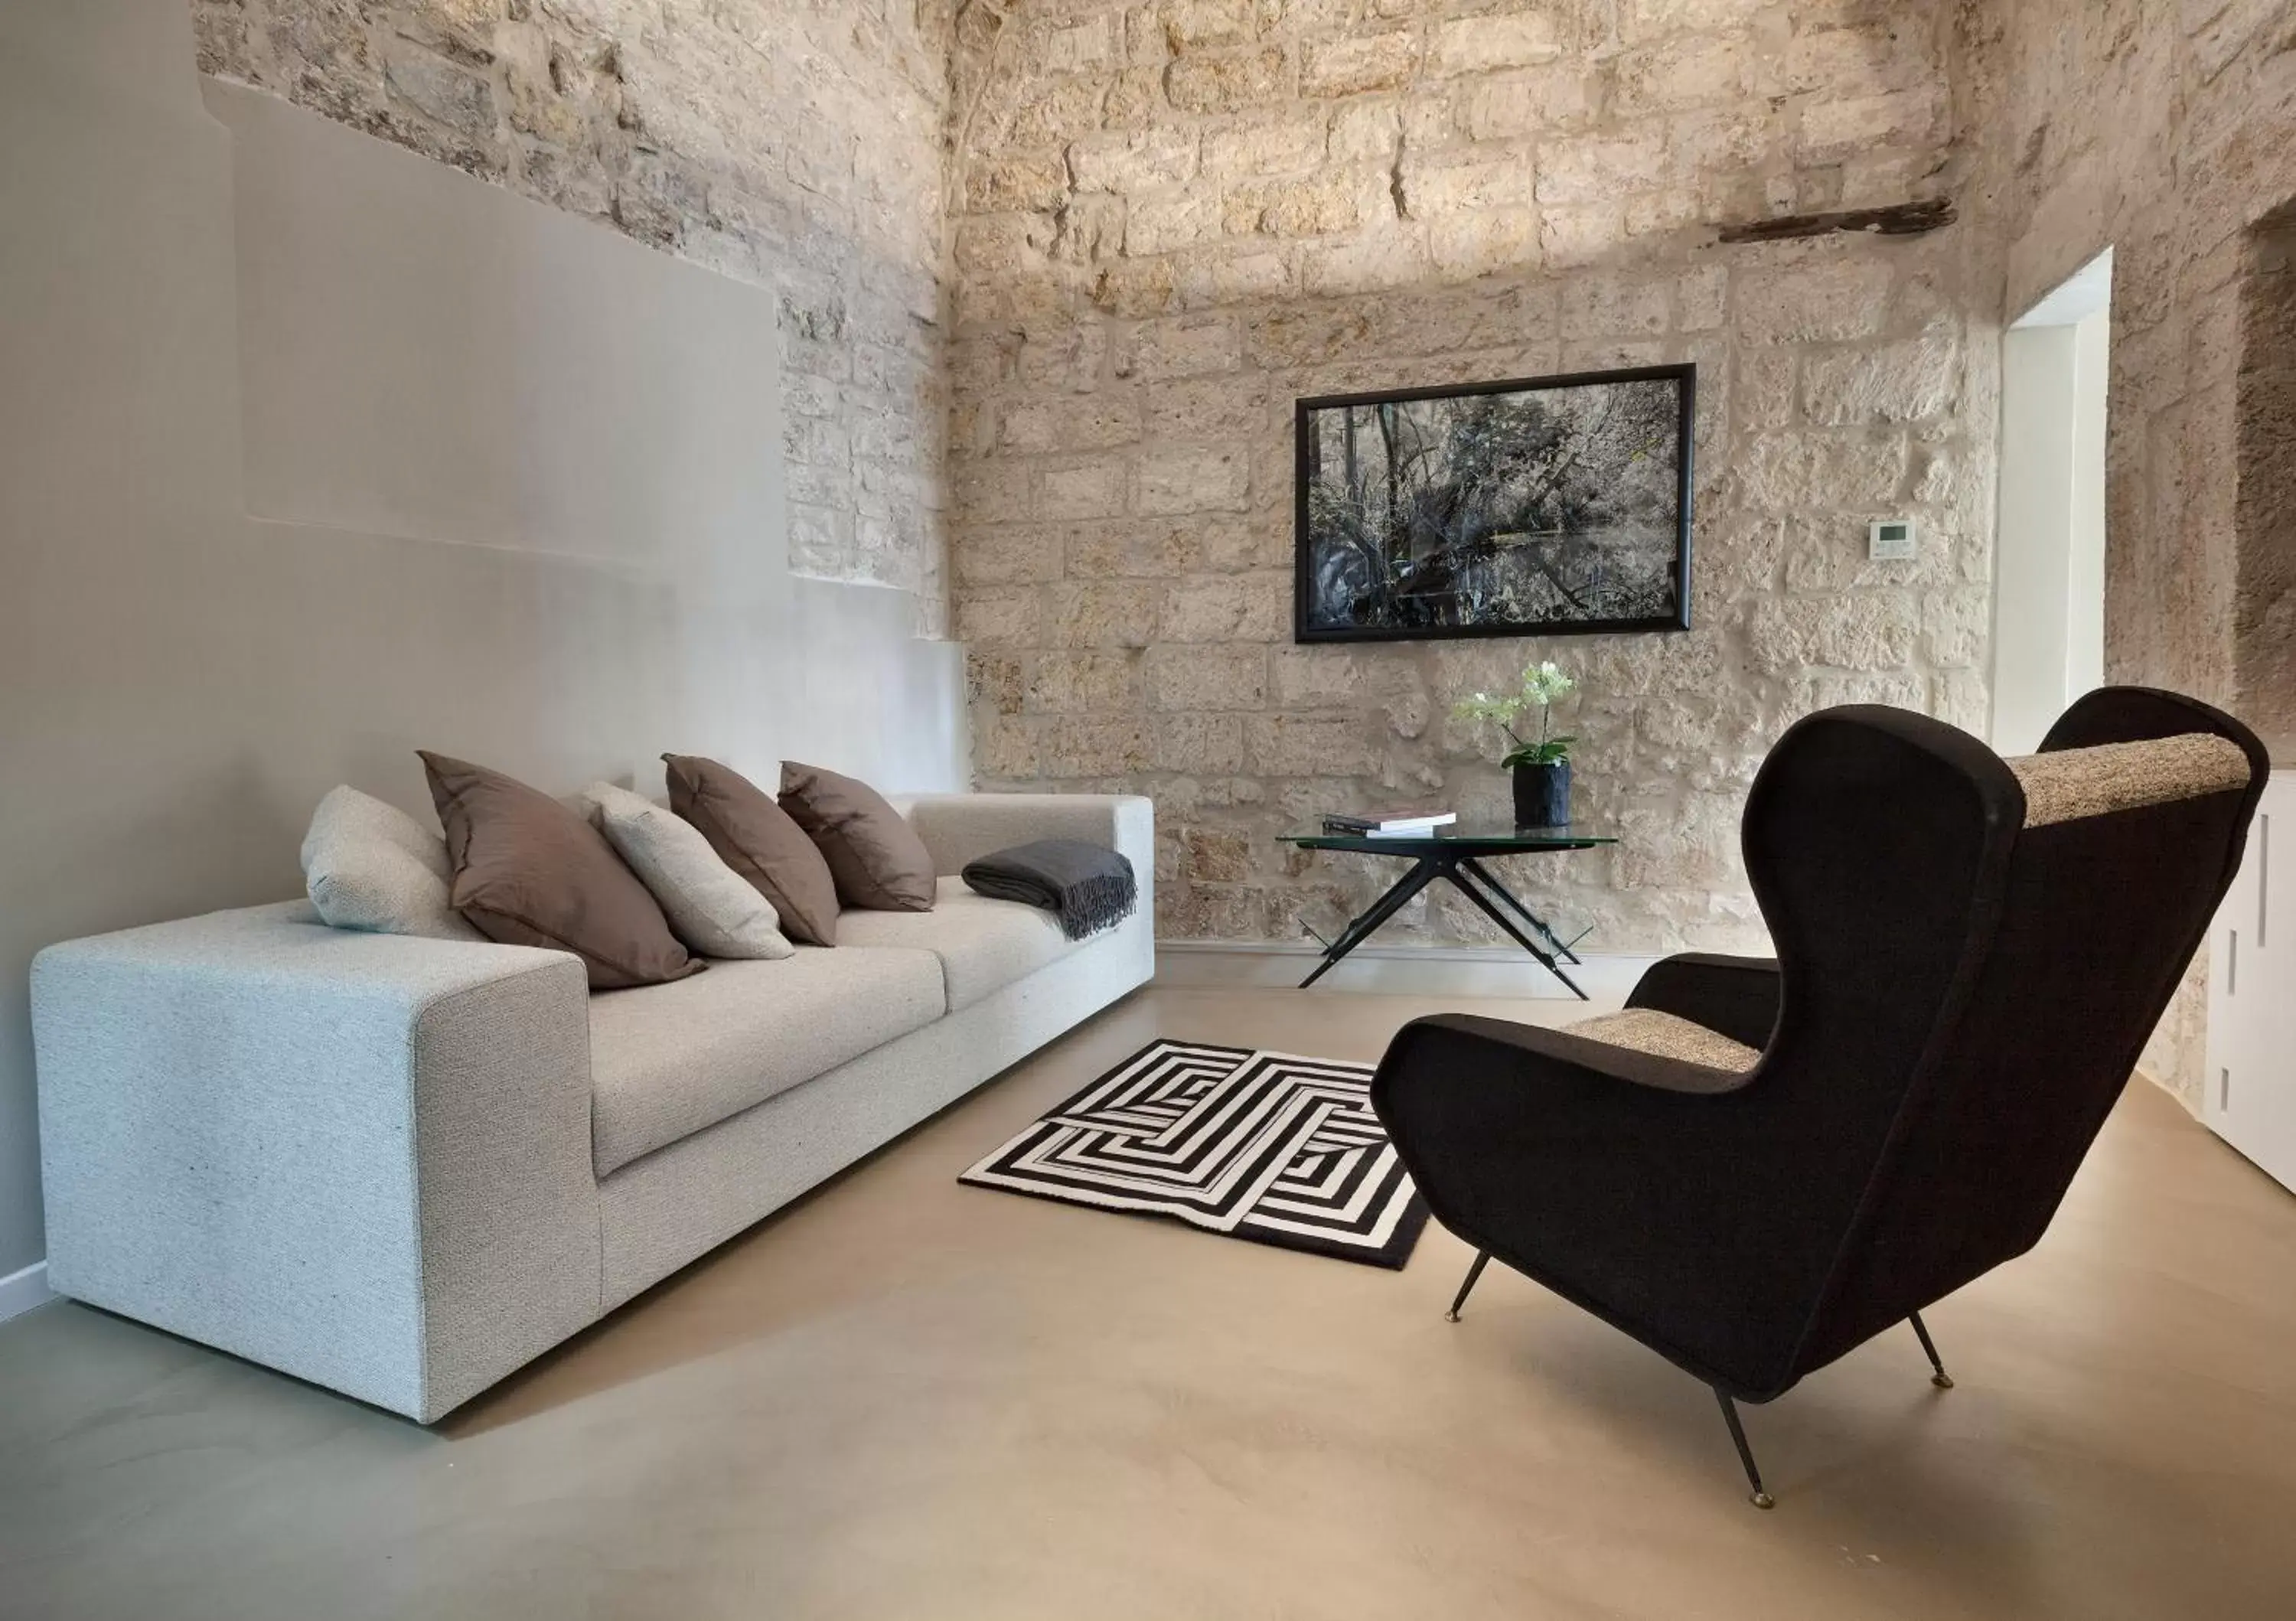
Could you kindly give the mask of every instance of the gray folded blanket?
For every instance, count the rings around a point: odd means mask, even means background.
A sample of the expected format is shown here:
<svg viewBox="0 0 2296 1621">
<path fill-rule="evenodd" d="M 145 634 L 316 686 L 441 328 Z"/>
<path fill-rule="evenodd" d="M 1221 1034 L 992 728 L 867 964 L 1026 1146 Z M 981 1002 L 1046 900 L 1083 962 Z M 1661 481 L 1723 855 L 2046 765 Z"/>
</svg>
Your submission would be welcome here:
<svg viewBox="0 0 2296 1621">
<path fill-rule="evenodd" d="M 973 891 L 990 897 L 1021 902 L 1056 913 L 1066 938 L 1078 941 L 1132 915 L 1137 905 L 1137 883 L 1130 861 L 1119 852 L 1081 840 L 1054 839 L 1034 841 L 996 852 L 968 863 L 962 870 L 963 880 Z"/>
</svg>

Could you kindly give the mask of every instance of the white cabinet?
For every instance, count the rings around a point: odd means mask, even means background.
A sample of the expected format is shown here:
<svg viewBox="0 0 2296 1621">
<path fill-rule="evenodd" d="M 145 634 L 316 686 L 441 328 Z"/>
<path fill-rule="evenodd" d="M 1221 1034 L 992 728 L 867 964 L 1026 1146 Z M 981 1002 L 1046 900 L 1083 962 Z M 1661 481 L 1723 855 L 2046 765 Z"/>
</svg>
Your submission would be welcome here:
<svg viewBox="0 0 2296 1621">
<path fill-rule="evenodd" d="M 2211 927 L 2207 1086 L 2202 1118 L 2220 1136 L 2283 1184 L 2296 1190 L 2296 771 L 2274 772 L 2251 830 L 2243 864 Z"/>
</svg>

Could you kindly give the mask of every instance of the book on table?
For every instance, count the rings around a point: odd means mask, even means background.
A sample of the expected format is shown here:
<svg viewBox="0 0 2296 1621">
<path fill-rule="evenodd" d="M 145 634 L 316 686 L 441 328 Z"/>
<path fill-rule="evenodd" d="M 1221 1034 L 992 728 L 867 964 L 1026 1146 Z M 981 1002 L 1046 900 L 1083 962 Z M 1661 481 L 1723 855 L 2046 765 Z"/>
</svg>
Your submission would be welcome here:
<svg viewBox="0 0 2296 1621">
<path fill-rule="evenodd" d="M 1424 834 L 1456 822 L 1457 816 L 1455 811 L 1423 810 L 1374 816 L 1337 814 L 1325 815 L 1323 824 L 1326 832 L 1369 837 L 1406 837 Z"/>
</svg>

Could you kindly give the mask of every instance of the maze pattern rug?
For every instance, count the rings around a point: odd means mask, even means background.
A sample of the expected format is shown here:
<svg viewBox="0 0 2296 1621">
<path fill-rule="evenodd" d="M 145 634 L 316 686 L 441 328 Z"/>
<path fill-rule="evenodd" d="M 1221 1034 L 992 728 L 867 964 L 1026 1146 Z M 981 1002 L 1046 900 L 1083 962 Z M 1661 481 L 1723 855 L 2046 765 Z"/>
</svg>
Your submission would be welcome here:
<svg viewBox="0 0 2296 1621">
<path fill-rule="evenodd" d="M 1169 1219 L 1234 1237 L 1393 1269 L 1404 1265 L 1427 1219 L 1426 1208 L 1369 1103 L 1370 1067 L 1273 1052 L 1160 1040 L 1124 1061 L 962 1175 L 960 1182 L 1103 1209 Z"/>
</svg>

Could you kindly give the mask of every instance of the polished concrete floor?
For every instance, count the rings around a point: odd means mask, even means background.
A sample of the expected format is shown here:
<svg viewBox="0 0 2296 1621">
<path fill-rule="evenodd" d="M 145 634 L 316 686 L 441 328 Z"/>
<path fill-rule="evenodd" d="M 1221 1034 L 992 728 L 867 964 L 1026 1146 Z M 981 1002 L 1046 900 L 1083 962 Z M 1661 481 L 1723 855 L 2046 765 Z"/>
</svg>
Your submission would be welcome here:
<svg viewBox="0 0 2296 1621">
<path fill-rule="evenodd" d="M 58 1303 L 0 1328 L 0 1616 L 129 1617 L 819 1617 L 1339 1618 L 1356 1617 L 2284 1617 L 2296 1615 L 2296 1203 L 2146 1085 L 2132 1086 L 2043 1245 L 1929 1314 L 1958 1389 L 1934 1391 L 1910 1331 L 1876 1340 L 1747 1420 L 1779 1508 L 1753 1510 L 1707 1390 L 1519 1276 L 1492 1272 L 1457 1327 L 1440 1316 L 1467 1253 L 1434 1228 L 1399 1274 L 955 1185 L 956 1172 L 1040 1110 L 1157 1034 L 1368 1059 L 1423 1000 L 1332 993 L 1154 989 L 1139 995 L 800 1205 L 729 1245 L 430 1431 L 116 1318 Z M 1545 1001 L 1479 1007 L 1544 1019 L 1579 1010 Z"/>
</svg>

